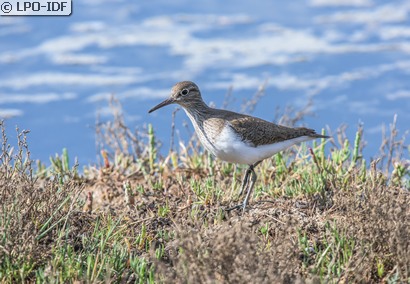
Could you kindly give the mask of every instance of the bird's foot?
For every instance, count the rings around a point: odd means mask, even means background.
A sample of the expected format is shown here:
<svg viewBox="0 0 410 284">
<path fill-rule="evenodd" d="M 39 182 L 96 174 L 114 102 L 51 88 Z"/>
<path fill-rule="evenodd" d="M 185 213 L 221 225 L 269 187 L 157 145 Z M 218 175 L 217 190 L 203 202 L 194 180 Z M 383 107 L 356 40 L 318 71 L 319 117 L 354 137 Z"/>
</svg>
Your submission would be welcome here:
<svg viewBox="0 0 410 284">
<path fill-rule="evenodd" d="M 243 204 L 238 204 L 238 205 L 231 207 L 225 209 L 225 211 L 230 212 L 230 211 L 242 208 Z"/>
<path fill-rule="evenodd" d="M 242 203 L 239 204 L 232 207 L 226 208 L 225 211 L 229 212 L 234 210 L 238 210 L 242 209 L 243 212 L 245 212 L 246 206 L 246 204 Z"/>
</svg>

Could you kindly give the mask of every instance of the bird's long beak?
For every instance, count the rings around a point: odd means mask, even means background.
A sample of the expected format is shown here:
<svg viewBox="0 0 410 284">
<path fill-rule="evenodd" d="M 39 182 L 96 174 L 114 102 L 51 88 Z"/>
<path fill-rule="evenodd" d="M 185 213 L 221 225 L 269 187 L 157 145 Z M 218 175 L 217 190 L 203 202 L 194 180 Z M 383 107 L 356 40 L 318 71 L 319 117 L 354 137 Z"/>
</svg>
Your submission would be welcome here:
<svg viewBox="0 0 410 284">
<path fill-rule="evenodd" d="M 158 109 L 170 104 L 174 103 L 176 101 L 171 97 L 170 97 L 151 109 L 150 109 L 148 113 L 150 113 Z"/>
</svg>

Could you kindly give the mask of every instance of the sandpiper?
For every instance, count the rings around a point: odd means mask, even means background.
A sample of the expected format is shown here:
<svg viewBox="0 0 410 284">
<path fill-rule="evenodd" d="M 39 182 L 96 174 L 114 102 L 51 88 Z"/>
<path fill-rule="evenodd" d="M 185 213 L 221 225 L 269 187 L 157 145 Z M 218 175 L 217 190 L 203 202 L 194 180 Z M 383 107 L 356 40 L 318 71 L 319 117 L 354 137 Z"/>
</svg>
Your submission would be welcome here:
<svg viewBox="0 0 410 284">
<path fill-rule="evenodd" d="M 199 89 L 197 85 L 190 81 L 182 81 L 173 86 L 170 97 L 151 109 L 150 108 L 149 113 L 167 105 L 175 103 L 181 105 L 191 121 L 200 140 L 204 147 L 215 156 L 221 160 L 233 163 L 241 164 L 245 164 L 249 166 L 243 179 L 239 196 L 241 196 L 247 187 L 247 193 L 243 203 L 228 209 L 228 210 L 239 208 L 245 209 L 257 177 L 254 168 L 263 160 L 289 147 L 302 142 L 319 138 L 328 138 L 330 137 L 318 134 L 313 129 L 303 128 L 292 128 L 276 124 L 251 116 L 220 109 L 210 108 L 203 100 Z M 251 174 L 251 179 L 249 185 L 249 177 Z"/>
</svg>

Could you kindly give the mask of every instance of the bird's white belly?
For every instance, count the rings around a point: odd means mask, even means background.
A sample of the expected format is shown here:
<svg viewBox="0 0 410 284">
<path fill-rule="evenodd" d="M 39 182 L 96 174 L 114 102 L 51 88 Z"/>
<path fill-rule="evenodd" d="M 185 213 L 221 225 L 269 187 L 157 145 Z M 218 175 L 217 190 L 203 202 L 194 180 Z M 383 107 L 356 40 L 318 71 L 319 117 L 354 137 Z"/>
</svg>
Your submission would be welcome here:
<svg viewBox="0 0 410 284">
<path fill-rule="evenodd" d="M 263 145 L 255 147 L 246 142 L 241 140 L 239 136 L 229 127 L 225 127 L 224 129 L 216 139 L 211 152 L 218 158 L 227 162 L 251 165 L 257 162 L 270 157 L 279 152 L 301 142 L 302 142 L 314 139 L 307 136 L 303 136 L 285 141 L 272 144 Z"/>
</svg>

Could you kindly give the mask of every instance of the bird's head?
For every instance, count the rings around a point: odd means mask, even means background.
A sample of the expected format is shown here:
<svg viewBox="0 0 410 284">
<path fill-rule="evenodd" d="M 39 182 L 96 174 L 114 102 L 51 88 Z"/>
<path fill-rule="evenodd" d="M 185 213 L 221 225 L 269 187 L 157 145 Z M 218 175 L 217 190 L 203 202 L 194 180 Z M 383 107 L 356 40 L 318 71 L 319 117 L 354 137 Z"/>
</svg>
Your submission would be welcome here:
<svg viewBox="0 0 410 284">
<path fill-rule="evenodd" d="M 154 111 L 167 105 L 175 103 L 180 105 L 186 108 L 194 105 L 197 103 L 203 103 L 202 98 L 198 86 L 194 83 L 190 81 L 183 81 L 174 85 L 171 92 L 170 97 L 165 100 L 156 106 L 149 110 L 149 114 Z"/>
</svg>

